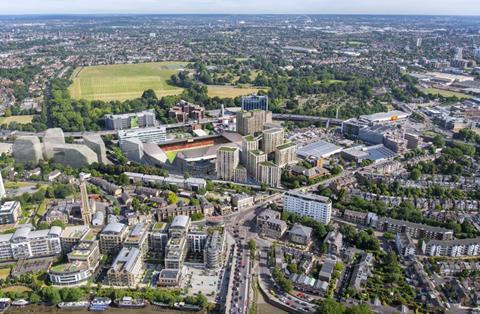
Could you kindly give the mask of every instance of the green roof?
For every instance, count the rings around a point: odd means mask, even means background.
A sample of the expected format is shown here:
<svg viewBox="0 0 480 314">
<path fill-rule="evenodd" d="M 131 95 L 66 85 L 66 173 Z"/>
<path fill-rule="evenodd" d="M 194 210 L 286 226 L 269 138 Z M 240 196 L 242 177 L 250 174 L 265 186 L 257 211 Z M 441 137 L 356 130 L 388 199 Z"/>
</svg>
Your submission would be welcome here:
<svg viewBox="0 0 480 314">
<path fill-rule="evenodd" d="M 273 162 L 269 161 L 264 161 L 266 162 L 261 162 L 260 165 L 265 166 L 273 167 L 277 167 Z"/>
<path fill-rule="evenodd" d="M 153 230 L 163 230 L 165 227 L 166 223 L 162 222 L 159 222 L 155 223 L 152 229 Z"/>
<path fill-rule="evenodd" d="M 249 134 L 250 135 L 247 135 L 243 138 L 247 141 L 254 141 L 255 139 L 253 135 Z"/>
<path fill-rule="evenodd" d="M 253 151 L 249 151 L 253 154 L 259 156 L 259 155 L 263 155 L 264 153 L 263 151 L 259 150 L 251 150 Z"/>
<path fill-rule="evenodd" d="M 287 142 L 281 145 L 277 146 L 277 149 L 282 150 L 280 149 L 285 149 L 296 145 L 295 143 L 291 142 Z"/>
<path fill-rule="evenodd" d="M 224 147 L 220 147 L 219 149 L 220 151 L 229 152 L 233 152 L 237 150 L 237 148 L 222 146 Z"/>
</svg>

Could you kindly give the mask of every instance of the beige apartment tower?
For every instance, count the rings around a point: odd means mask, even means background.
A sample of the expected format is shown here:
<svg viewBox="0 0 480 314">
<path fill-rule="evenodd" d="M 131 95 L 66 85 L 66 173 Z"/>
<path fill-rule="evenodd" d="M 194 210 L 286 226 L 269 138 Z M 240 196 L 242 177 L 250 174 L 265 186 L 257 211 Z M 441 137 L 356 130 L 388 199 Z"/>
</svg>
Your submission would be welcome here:
<svg viewBox="0 0 480 314">
<path fill-rule="evenodd" d="M 239 149 L 235 147 L 231 147 L 223 146 L 218 149 L 217 153 L 216 166 L 216 170 L 218 178 L 228 181 L 235 181 L 235 170 L 239 164 L 240 160 L 239 153 Z"/>
<path fill-rule="evenodd" d="M 272 123 L 272 114 L 270 111 L 256 110 L 251 111 L 241 111 L 237 113 L 236 118 L 236 124 L 237 132 L 244 136 L 247 135 L 262 132 L 263 128 L 266 123 Z"/>
<path fill-rule="evenodd" d="M 272 128 L 263 131 L 262 150 L 268 155 L 274 152 L 278 146 L 282 145 L 284 141 L 284 129 L 282 128 Z"/>
</svg>

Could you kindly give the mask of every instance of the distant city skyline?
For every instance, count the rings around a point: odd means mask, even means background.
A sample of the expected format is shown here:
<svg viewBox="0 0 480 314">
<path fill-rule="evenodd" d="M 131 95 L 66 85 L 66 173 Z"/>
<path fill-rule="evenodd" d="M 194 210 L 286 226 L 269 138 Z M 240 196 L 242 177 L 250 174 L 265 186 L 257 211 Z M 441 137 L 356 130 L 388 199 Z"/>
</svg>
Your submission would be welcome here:
<svg viewBox="0 0 480 314">
<path fill-rule="evenodd" d="M 130 13 L 149 14 L 220 14 L 224 13 L 233 14 L 362 14 L 449 15 L 480 15 L 480 0 L 396 0 L 392 1 L 378 0 L 339 0 L 335 1 L 327 0 L 204 0 L 179 0 L 173 1 L 157 0 L 42 0 L 0 0 L 0 15 L 23 14 L 126 14 Z"/>
</svg>

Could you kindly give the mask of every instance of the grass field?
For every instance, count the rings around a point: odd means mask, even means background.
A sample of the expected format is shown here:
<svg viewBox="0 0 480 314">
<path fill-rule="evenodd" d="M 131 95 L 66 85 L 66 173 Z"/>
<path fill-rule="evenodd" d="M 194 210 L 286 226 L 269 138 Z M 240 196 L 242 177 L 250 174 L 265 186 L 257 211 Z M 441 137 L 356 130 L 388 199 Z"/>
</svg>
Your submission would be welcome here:
<svg viewBox="0 0 480 314">
<path fill-rule="evenodd" d="M 26 182 L 20 181 L 18 182 L 8 181 L 4 183 L 4 187 L 8 189 L 16 189 L 24 187 L 34 186 L 36 184 L 34 184 L 30 182 Z"/>
<path fill-rule="evenodd" d="M 184 67 L 188 63 L 182 62 L 156 62 L 154 63 L 107 65 L 85 67 L 80 69 L 76 69 L 72 75 L 73 84 L 69 88 L 71 96 L 76 99 L 99 100 L 107 101 L 112 100 L 117 100 L 121 101 L 140 97 L 146 89 L 154 89 L 158 97 L 181 94 L 183 89 L 167 84 L 167 82 L 171 76 Z"/>
<path fill-rule="evenodd" d="M 12 286 L 1 289 L 2 292 L 13 292 L 18 293 L 29 292 L 33 290 L 28 287 L 19 285 L 15 286 Z"/>
<path fill-rule="evenodd" d="M 446 97 L 451 97 L 456 96 L 459 98 L 469 98 L 467 99 L 474 98 L 470 95 L 458 92 L 450 91 L 434 88 L 423 88 L 425 89 L 420 89 L 425 93 L 435 95 L 440 95 Z"/>
<path fill-rule="evenodd" d="M 10 272 L 10 268 L 1 268 L 0 271 L 0 279 L 4 280 L 5 279 L 9 276 Z"/>
<path fill-rule="evenodd" d="M 212 97 L 229 98 L 233 98 L 259 92 L 259 91 L 263 89 L 255 88 L 241 88 L 233 86 L 227 86 L 209 85 L 208 88 L 208 96 Z"/>
<path fill-rule="evenodd" d="M 12 122 L 16 122 L 20 124 L 26 124 L 32 122 L 33 116 L 34 115 L 17 115 L 19 116 L 1 117 L 0 120 L 0 124 L 8 124 Z"/>
</svg>

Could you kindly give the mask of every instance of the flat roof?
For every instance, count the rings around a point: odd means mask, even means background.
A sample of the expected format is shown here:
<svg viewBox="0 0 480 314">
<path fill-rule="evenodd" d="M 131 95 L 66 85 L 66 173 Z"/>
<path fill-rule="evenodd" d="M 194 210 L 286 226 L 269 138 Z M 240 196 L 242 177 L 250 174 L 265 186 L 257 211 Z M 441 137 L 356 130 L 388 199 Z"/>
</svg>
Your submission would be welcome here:
<svg viewBox="0 0 480 314">
<path fill-rule="evenodd" d="M 311 201 L 316 201 L 324 203 L 331 203 L 331 202 L 330 198 L 323 196 L 310 193 L 304 193 L 293 190 L 290 190 L 285 193 L 286 196 L 290 196 L 300 198 Z"/>
<path fill-rule="evenodd" d="M 334 144 L 321 140 L 312 143 L 298 149 L 296 154 L 305 158 L 312 156 L 318 159 L 326 158 L 337 153 L 342 152 L 343 148 Z"/>
</svg>

